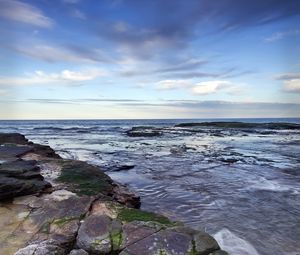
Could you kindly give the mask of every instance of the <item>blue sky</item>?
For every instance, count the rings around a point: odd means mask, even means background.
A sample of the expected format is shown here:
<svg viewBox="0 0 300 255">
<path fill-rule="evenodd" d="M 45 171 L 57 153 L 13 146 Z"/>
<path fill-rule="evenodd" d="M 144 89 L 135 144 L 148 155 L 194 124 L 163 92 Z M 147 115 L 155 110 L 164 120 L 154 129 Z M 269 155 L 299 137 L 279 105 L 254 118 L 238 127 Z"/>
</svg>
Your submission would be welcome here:
<svg viewBox="0 0 300 255">
<path fill-rule="evenodd" d="M 244 0 L 224 0 L 220 1 L 200 0 L 51 0 L 0 0 L 0 119 L 57 119 L 172 118 L 267 117 L 300 117 L 300 2 L 296 0 Z"/>
</svg>

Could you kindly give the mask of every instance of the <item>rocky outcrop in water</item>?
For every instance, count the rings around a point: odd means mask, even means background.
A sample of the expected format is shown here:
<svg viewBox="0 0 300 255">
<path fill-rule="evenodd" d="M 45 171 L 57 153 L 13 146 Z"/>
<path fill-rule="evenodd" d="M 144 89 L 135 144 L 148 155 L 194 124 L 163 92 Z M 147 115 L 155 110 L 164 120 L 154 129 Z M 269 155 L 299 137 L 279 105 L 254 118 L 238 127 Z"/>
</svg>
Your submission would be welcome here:
<svg viewBox="0 0 300 255">
<path fill-rule="evenodd" d="M 132 127 L 130 130 L 126 131 L 126 134 L 131 137 L 154 137 L 162 135 L 161 131 L 153 127 L 141 126 L 135 126 L 137 127 Z"/>
<path fill-rule="evenodd" d="M 207 127 L 226 128 L 259 128 L 277 130 L 284 129 L 299 130 L 300 128 L 300 124 L 288 123 L 255 123 L 235 122 L 229 122 L 225 121 L 227 122 L 209 122 L 189 123 L 181 123 L 174 126 L 177 127 L 182 127 L 180 128 L 187 127 Z"/>
<path fill-rule="evenodd" d="M 0 141 L 0 195 L 0 254 L 11 255 L 61 255 L 118 254 L 127 255 L 168 254 L 172 255 L 183 254 L 191 255 L 226 254 L 221 252 L 217 243 L 209 234 L 184 227 L 181 223 L 172 222 L 164 216 L 139 210 L 140 199 L 126 187 L 115 182 L 98 168 L 80 161 L 61 159 L 50 147 L 34 144 L 28 141 L 21 134 L 0 134 Z"/>
</svg>

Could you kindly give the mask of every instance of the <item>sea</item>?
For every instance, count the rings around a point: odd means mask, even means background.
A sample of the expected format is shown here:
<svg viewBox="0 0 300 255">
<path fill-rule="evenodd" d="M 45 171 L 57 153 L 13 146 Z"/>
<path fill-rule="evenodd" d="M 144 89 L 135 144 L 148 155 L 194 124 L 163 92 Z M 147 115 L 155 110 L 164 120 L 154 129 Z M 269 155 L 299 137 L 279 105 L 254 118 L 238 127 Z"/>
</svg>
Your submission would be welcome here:
<svg viewBox="0 0 300 255">
<path fill-rule="evenodd" d="M 196 123 L 216 121 L 222 122 L 269 123 L 300 123 L 300 118 L 273 119 L 170 119 L 148 120 L 38 120 L 0 121 L 0 132 L 18 132 L 24 134 L 30 141 L 51 146 L 62 158 L 81 160 L 99 166 L 100 171 L 104 171 L 115 180 L 127 186 L 141 196 L 142 209 L 162 214 L 174 220 L 181 221 L 193 228 L 205 231 L 214 236 L 222 248 L 232 255 L 300 255 L 300 128 L 292 129 L 284 127 L 268 125 L 244 127 L 208 126 L 177 126 L 181 123 Z M 132 127 L 149 135 L 138 134 L 129 135 Z"/>
</svg>

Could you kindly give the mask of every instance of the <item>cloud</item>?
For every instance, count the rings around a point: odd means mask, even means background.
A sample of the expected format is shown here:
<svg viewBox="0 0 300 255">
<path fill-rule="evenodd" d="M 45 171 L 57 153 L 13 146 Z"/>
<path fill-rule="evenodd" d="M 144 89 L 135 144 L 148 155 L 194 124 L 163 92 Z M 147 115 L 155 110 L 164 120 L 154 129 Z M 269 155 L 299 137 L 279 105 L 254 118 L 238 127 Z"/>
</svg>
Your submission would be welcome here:
<svg viewBox="0 0 300 255">
<path fill-rule="evenodd" d="M 227 81 L 204 81 L 206 82 L 201 82 L 196 84 L 192 89 L 193 94 L 200 95 L 206 95 L 216 93 L 222 90 L 224 90 L 233 87 L 233 85 L 231 82 Z"/>
<path fill-rule="evenodd" d="M 75 4 L 79 3 L 80 0 L 62 0 L 64 3 L 69 4 Z"/>
<path fill-rule="evenodd" d="M 23 42 L 25 43 L 15 45 L 10 47 L 13 50 L 22 54 L 30 57 L 48 62 L 71 62 L 88 63 L 105 62 L 109 62 L 110 58 L 103 51 L 99 49 L 94 49 L 86 47 L 75 45 L 68 45 L 64 47 L 57 46 L 53 46 L 46 44 L 37 44 L 30 42 Z"/>
<path fill-rule="evenodd" d="M 300 74 L 296 73 L 284 73 L 286 74 L 281 74 L 276 76 L 275 79 L 278 80 L 283 81 L 283 91 L 291 93 L 300 93 Z"/>
<path fill-rule="evenodd" d="M 293 79 L 285 81 L 284 82 L 284 91 L 289 92 L 300 93 L 300 79 Z"/>
<path fill-rule="evenodd" d="M 296 73 L 284 73 L 286 74 L 281 74 L 276 76 L 275 79 L 278 80 L 289 80 L 296 79 L 300 79 L 300 74 Z"/>
<path fill-rule="evenodd" d="M 30 102 L 48 104 L 48 103 L 55 104 L 69 104 L 88 103 L 124 103 L 143 102 L 143 100 L 130 99 L 126 98 L 117 98 L 119 99 L 113 98 L 84 98 L 64 99 L 58 99 L 39 98 L 36 98 L 32 99 L 28 99 L 24 101 L 26 102 Z"/>
<path fill-rule="evenodd" d="M 7 95 L 8 92 L 6 91 L 8 90 L 0 89 L 0 96 L 4 96 Z"/>
<path fill-rule="evenodd" d="M 15 0 L 1 0 L 0 3 L 0 17 L 7 19 L 12 21 L 19 22 L 35 26 L 49 28 L 53 26 L 54 25 L 54 21 L 50 18 L 44 15 L 41 10 L 29 4 L 25 3 Z"/>
<path fill-rule="evenodd" d="M 29 74 L 23 77 L 0 77 L 0 86 L 8 87 L 11 86 L 23 86 L 38 85 L 54 83 L 59 83 L 63 85 L 78 85 L 78 83 L 88 81 L 94 80 L 98 77 L 105 75 L 104 71 L 97 69 L 93 69 L 89 70 L 81 71 L 75 72 L 77 71 L 64 70 L 59 73 L 50 73 L 48 74 L 42 71 L 37 71 L 33 74 Z"/>
<path fill-rule="evenodd" d="M 300 104 L 292 103 L 279 103 L 275 102 L 271 103 L 267 102 L 243 102 L 221 101 L 206 101 L 184 100 L 175 100 L 170 102 L 161 102 L 157 103 L 153 102 L 147 103 L 148 102 L 138 103 L 121 103 L 125 107 L 137 109 L 142 109 L 144 112 L 144 118 L 149 116 L 152 118 L 162 117 L 187 118 L 262 118 L 273 117 L 277 118 L 282 117 L 299 117 L 300 108 Z M 163 113 L 164 116 L 156 115 L 155 112 Z"/>
<path fill-rule="evenodd" d="M 267 24 L 299 15 L 300 9 L 300 2 L 297 0 L 284 1 L 280 0 L 266 0 L 262 1 L 258 0 L 248 1 L 226 0 L 221 1 L 201 0 L 190 0 L 187 4 L 181 1 L 167 0 L 161 1 L 157 0 L 142 2 L 130 0 L 120 4 L 115 8 L 111 8 L 110 16 L 102 10 L 100 17 L 102 19 L 96 19 L 92 28 L 101 40 L 107 40 L 113 43 L 122 53 L 134 56 L 141 59 L 151 59 L 159 56 L 161 52 L 167 53 L 175 49 L 177 53 L 189 47 L 191 42 L 207 35 L 213 35 L 222 33 L 231 33 L 238 30 L 242 31 L 246 28 Z M 139 24 L 131 20 L 111 21 L 112 15 L 117 15 L 121 12 L 138 20 L 144 21 Z"/>
<path fill-rule="evenodd" d="M 271 43 L 282 39 L 286 37 L 295 36 L 296 36 L 300 35 L 300 30 L 298 29 L 293 29 L 295 30 L 291 30 L 284 32 L 279 32 L 275 33 L 268 37 L 263 40 L 266 42 Z"/>
<path fill-rule="evenodd" d="M 170 64 L 157 68 L 153 68 L 149 70 L 145 70 L 145 68 L 141 68 L 141 64 L 137 65 L 135 60 L 131 61 L 131 64 L 135 62 L 134 68 L 124 71 L 121 72 L 121 75 L 127 77 L 140 76 L 152 74 L 168 74 L 172 75 L 177 72 L 182 72 L 196 69 L 204 65 L 209 62 L 207 60 L 191 59 L 183 61 L 181 63 L 177 64 Z M 128 65 L 130 65 L 130 61 L 129 63 L 124 63 Z M 125 64 L 121 62 L 120 62 L 120 64 Z"/>
<path fill-rule="evenodd" d="M 73 9 L 75 10 L 72 10 L 71 15 L 76 18 L 83 20 L 84 20 L 86 19 L 86 15 L 81 11 L 77 9 Z"/>
<path fill-rule="evenodd" d="M 205 95 L 218 93 L 222 91 L 226 92 L 227 93 L 233 94 L 239 91 L 239 88 L 235 85 L 229 81 L 217 80 L 198 82 L 200 83 L 195 83 L 191 80 L 163 80 L 156 83 L 156 88 L 160 90 L 168 90 L 181 89 L 185 89 L 196 95 Z"/>
<path fill-rule="evenodd" d="M 156 88 L 160 90 L 168 90 L 179 89 L 186 88 L 192 86 L 192 85 L 191 81 L 187 80 L 163 80 L 156 83 Z"/>
</svg>

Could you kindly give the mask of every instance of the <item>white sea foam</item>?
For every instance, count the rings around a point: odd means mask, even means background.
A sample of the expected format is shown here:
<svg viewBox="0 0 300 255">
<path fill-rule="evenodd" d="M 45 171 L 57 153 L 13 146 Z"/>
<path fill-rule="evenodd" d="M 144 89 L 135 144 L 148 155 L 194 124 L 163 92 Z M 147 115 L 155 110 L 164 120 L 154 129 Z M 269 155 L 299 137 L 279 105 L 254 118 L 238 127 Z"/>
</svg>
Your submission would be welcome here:
<svg viewBox="0 0 300 255">
<path fill-rule="evenodd" d="M 255 248 L 247 241 L 239 237 L 227 229 L 225 228 L 215 234 L 214 237 L 217 241 L 222 249 L 226 251 L 231 255 L 259 255 Z"/>
<path fill-rule="evenodd" d="M 286 185 L 281 184 L 278 182 L 274 180 L 268 180 L 263 177 L 261 177 L 254 183 L 256 184 L 251 185 L 250 188 L 255 189 L 262 190 L 279 191 L 287 191 L 293 188 Z"/>
</svg>

